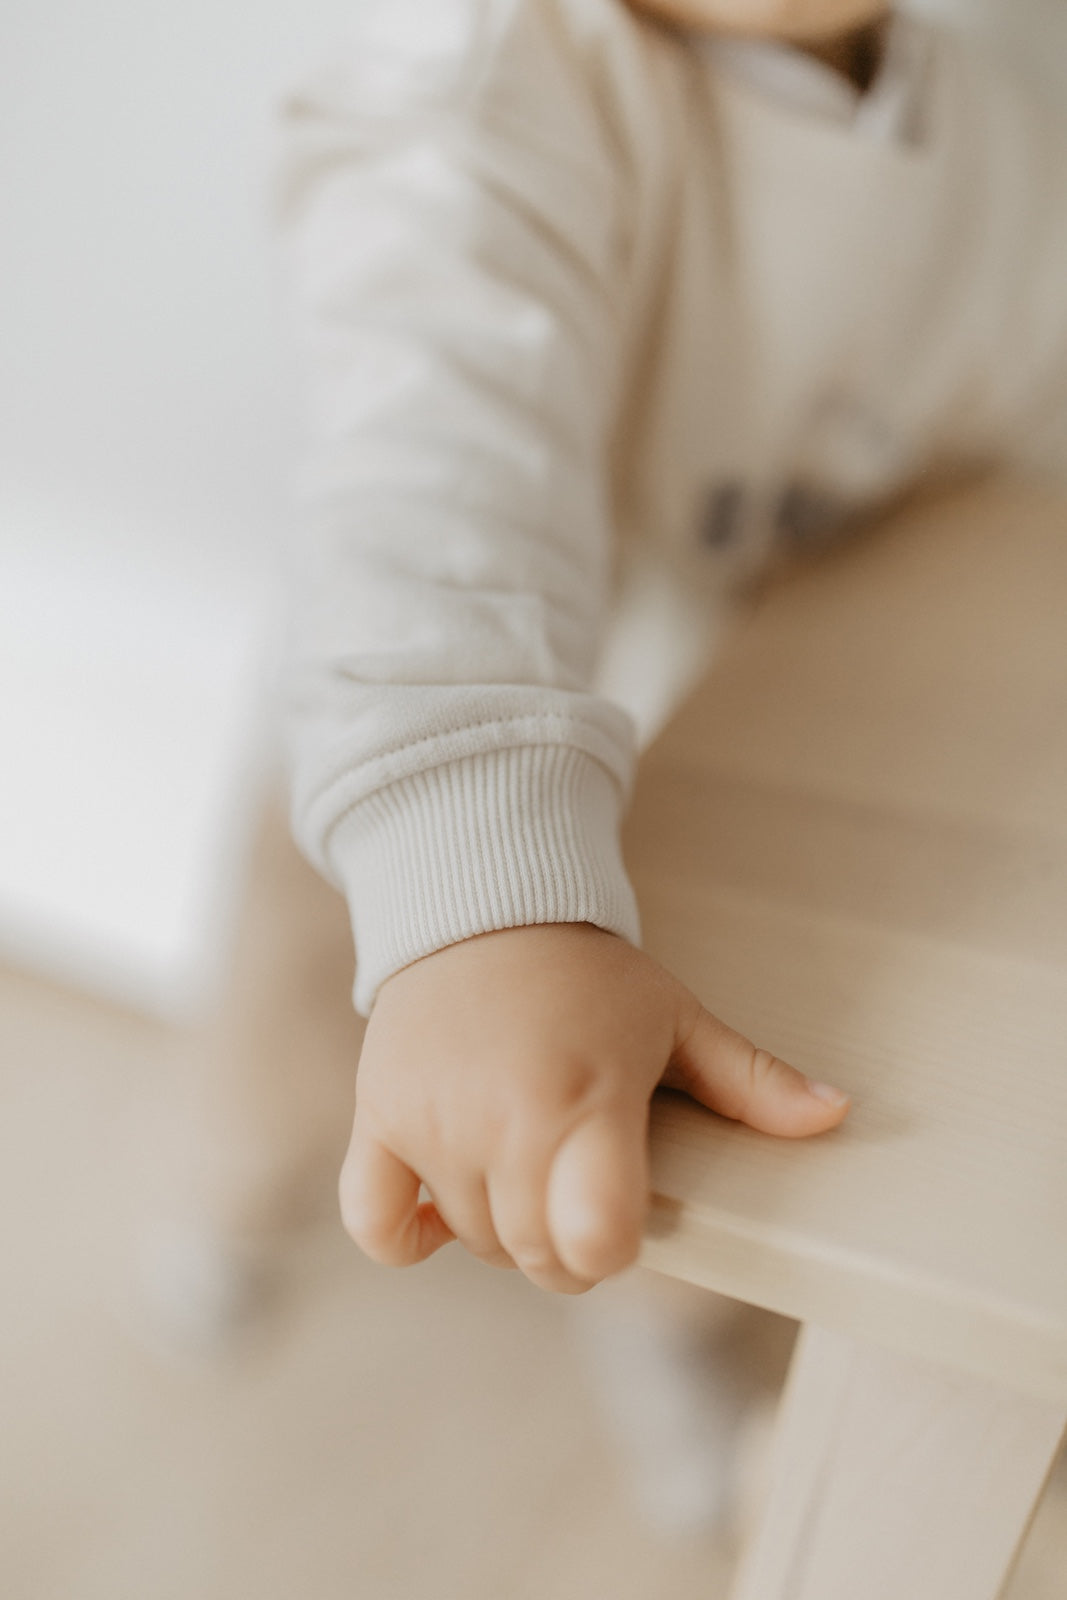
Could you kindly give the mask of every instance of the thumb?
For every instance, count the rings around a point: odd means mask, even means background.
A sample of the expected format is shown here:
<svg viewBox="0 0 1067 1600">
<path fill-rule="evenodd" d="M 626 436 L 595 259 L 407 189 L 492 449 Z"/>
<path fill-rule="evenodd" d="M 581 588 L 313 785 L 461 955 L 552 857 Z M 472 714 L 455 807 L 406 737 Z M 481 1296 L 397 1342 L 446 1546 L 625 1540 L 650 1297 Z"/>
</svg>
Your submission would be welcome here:
<svg viewBox="0 0 1067 1600">
<path fill-rule="evenodd" d="M 785 1137 L 802 1137 L 830 1129 L 843 1121 L 850 1103 L 848 1095 L 832 1086 L 811 1081 L 792 1066 L 757 1046 L 707 1011 L 690 995 L 690 1007 L 681 1014 L 670 1066 L 663 1080 L 665 1086 L 679 1088 L 717 1113 L 762 1131 Z"/>
</svg>

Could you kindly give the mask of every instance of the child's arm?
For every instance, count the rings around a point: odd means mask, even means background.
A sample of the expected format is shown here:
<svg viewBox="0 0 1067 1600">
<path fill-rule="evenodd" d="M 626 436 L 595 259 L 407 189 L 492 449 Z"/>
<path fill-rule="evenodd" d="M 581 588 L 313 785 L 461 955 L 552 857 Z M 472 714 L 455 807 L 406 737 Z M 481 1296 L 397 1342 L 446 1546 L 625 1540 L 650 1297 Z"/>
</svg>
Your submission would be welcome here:
<svg viewBox="0 0 1067 1600">
<path fill-rule="evenodd" d="M 293 107 L 287 217 L 295 248 L 299 315 L 311 385 L 313 439 L 303 605 L 297 617 L 296 821 L 303 844 L 348 894 L 357 946 L 357 1003 L 373 1011 L 358 1075 L 355 1132 L 343 1182 L 344 1212 L 354 1236 L 379 1260 L 415 1261 L 455 1233 L 480 1256 L 514 1259 L 540 1284 L 579 1288 L 633 1259 L 646 1198 L 644 1142 L 649 1096 L 665 1073 L 726 1113 L 784 1133 L 810 1133 L 839 1121 L 844 1107 L 809 1094 L 801 1078 L 716 1024 L 675 980 L 636 950 L 637 914 L 619 850 L 618 823 L 634 760 L 628 719 L 589 690 L 610 583 L 609 443 L 619 392 L 634 236 L 633 165 L 655 174 L 656 121 L 645 119 L 641 151 L 628 147 L 624 111 L 593 94 L 593 82 L 627 84 L 636 101 L 647 64 L 636 23 L 616 4 L 562 5 L 553 0 L 434 0 L 434 6 L 388 0 L 357 9 L 361 37 L 352 61 Z M 418 1209 L 420 1180 L 437 1204 Z"/>
<path fill-rule="evenodd" d="M 631 247 L 627 155 L 563 21 L 588 9 L 541 0 L 367 0 L 355 8 L 353 48 L 289 107 L 283 220 L 292 248 L 297 327 L 307 377 L 311 433 L 291 675 L 296 833 L 311 858 L 347 893 L 357 948 L 357 1006 L 367 1012 L 388 975 L 436 949 L 485 931 L 536 922 L 591 922 L 636 941 L 637 911 L 619 851 L 618 824 L 635 759 L 629 718 L 590 689 L 609 598 L 613 554 L 607 459 L 618 398 Z M 603 48 L 624 49 L 638 26 L 612 3 L 591 8 L 619 18 Z"/>
</svg>

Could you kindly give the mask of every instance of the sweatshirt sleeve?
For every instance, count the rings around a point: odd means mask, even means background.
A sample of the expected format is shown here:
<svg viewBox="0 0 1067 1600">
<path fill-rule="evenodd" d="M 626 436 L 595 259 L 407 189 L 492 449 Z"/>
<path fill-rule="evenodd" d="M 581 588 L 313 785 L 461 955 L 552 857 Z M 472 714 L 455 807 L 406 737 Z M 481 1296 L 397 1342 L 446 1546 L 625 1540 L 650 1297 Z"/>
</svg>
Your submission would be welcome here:
<svg viewBox="0 0 1067 1600">
<path fill-rule="evenodd" d="M 299 843 L 348 898 L 357 952 L 356 1006 L 366 1013 L 384 979 L 422 955 L 480 932 L 533 923 L 588 921 L 634 941 L 639 937 L 635 900 L 621 860 L 618 826 L 633 767 L 633 729 L 624 713 L 590 691 L 611 579 L 611 523 L 606 456 L 618 384 L 618 283 L 626 251 L 626 180 L 612 136 L 555 0 L 360 0 L 352 45 L 286 107 L 281 202 L 308 424 L 292 614 L 289 686 L 294 824 Z"/>
</svg>

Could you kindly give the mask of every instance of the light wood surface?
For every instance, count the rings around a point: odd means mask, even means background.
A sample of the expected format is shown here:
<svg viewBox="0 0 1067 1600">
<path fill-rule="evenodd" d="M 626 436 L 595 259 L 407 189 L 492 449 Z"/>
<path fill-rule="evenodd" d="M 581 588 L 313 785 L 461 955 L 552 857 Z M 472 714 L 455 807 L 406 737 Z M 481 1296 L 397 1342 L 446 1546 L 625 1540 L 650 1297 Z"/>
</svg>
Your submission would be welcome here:
<svg viewBox="0 0 1067 1600">
<path fill-rule="evenodd" d="M 669 1274 L 1067 1405 L 1067 504 L 1040 488 L 986 483 L 906 505 L 878 529 L 769 588 L 712 673 L 645 760 L 626 843 L 641 902 L 647 947 L 726 1019 L 809 1073 L 842 1084 L 856 1097 L 843 1129 L 817 1141 L 790 1145 L 722 1121 L 679 1097 L 663 1096 L 653 1114 L 654 1208 L 643 1259 Z"/>
<path fill-rule="evenodd" d="M 1051 1468 L 1066 1420 L 1061 1409 L 970 1377 L 809 1326 L 802 1331 L 781 1410 L 774 1474 L 761 1531 L 747 1552 L 731 1600 L 949 1600 L 997 1600 Z"/>
</svg>

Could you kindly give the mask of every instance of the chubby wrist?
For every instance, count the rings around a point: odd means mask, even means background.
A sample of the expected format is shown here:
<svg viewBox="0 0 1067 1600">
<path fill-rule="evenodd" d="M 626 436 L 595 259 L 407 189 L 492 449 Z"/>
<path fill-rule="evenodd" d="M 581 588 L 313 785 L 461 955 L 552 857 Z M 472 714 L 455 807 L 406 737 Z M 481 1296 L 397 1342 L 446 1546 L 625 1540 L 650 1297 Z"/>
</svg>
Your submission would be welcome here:
<svg viewBox="0 0 1067 1600">
<path fill-rule="evenodd" d="M 428 952 L 388 976 L 379 984 L 376 999 L 424 979 L 436 982 L 443 973 L 456 980 L 456 992 L 469 993 L 473 974 L 499 967 L 502 960 L 522 962 L 527 969 L 531 964 L 558 961 L 572 971 L 586 953 L 606 941 L 615 942 L 620 936 L 593 923 L 579 921 L 516 925 L 475 934 Z"/>
</svg>

